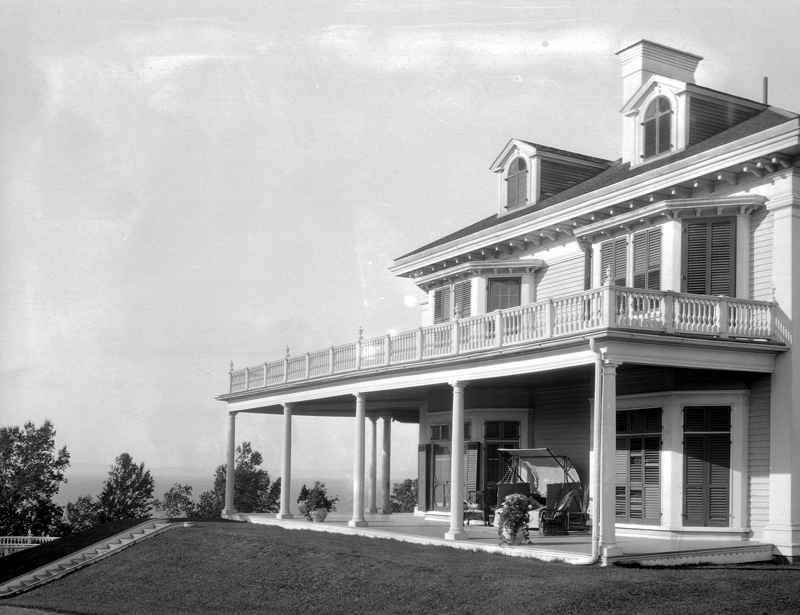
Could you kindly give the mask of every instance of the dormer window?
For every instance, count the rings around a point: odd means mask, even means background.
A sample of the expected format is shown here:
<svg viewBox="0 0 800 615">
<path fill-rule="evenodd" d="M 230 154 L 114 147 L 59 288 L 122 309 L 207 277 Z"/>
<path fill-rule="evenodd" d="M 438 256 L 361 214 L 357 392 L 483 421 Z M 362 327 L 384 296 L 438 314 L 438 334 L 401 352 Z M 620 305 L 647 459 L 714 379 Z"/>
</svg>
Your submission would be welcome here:
<svg viewBox="0 0 800 615">
<path fill-rule="evenodd" d="M 671 127 L 672 109 L 669 101 L 665 96 L 660 96 L 650 103 L 645 113 L 643 125 L 644 129 L 644 152 L 642 157 L 646 159 L 671 150 Z"/>
<path fill-rule="evenodd" d="M 519 157 L 513 160 L 509 168 L 506 180 L 507 184 L 507 209 L 509 210 L 523 206 L 528 203 L 528 166 L 523 158 Z"/>
</svg>

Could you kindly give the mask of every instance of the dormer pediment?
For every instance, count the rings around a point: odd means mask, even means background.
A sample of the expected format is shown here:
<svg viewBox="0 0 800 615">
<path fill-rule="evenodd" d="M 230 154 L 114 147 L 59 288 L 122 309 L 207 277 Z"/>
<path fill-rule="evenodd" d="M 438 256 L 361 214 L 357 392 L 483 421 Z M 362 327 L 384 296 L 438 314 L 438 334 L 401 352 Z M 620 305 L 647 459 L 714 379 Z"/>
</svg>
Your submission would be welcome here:
<svg viewBox="0 0 800 615">
<path fill-rule="evenodd" d="M 676 97 L 685 94 L 688 86 L 687 82 L 671 78 L 658 75 L 652 75 L 641 86 L 621 109 L 621 113 L 626 116 L 642 112 L 649 102 L 655 97 L 661 95 L 666 95 L 670 97 Z"/>
<path fill-rule="evenodd" d="M 527 158 L 531 158 L 537 154 L 536 145 L 516 139 L 511 139 L 503 149 L 500 154 L 492 164 L 490 170 L 494 172 L 504 171 L 512 159 L 521 156 Z"/>
</svg>

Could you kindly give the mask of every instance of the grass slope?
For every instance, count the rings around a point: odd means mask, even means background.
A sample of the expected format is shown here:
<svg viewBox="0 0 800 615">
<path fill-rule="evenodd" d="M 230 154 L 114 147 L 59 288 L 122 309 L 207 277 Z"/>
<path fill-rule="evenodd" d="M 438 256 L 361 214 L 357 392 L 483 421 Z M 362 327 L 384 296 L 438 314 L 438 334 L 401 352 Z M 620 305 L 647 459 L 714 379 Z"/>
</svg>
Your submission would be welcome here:
<svg viewBox="0 0 800 615">
<path fill-rule="evenodd" d="M 133 546 L 115 556 L 28 593 L 0 602 L 0 606 L 13 605 L 50 609 L 68 613 L 171 614 L 194 613 L 343 613 L 455 613 L 462 615 L 493 612 L 594 614 L 601 613 L 772 613 L 800 613 L 800 566 L 760 565 L 658 569 L 580 567 L 437 547 L 428 547 L 387 540 L 240 524 L 201 524 L 191 529 L 179 529 Z"/>
</svg>

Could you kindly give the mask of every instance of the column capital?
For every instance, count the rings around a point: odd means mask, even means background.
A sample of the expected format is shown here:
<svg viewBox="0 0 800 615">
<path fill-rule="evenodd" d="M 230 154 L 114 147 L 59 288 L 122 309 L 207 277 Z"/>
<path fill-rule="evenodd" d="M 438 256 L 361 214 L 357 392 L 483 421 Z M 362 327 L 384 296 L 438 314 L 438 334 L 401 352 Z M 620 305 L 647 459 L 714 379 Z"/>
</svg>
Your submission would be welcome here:
<svg viewBox="0 0 800 615">
<path fill-rule="evenodd" d="M 290 411 L 294 408 L 295 402 L 285 402 L 281 404 L 283 407 L 284 411 Z"/>
<path fill-rule="evenodd" d="M 376 415 L 370 415 L 366 417 L 366 418 L 370 420 L 373 424 L 377 424 L 378 419 L 381 418 L 380 416 Z"/>
<path fill-rule="evenodd" d="M 351 393 L 356 399 L 358 401 L 366 401 L 366 394 L 364 393 L 359 392 L 355 393 Z"/>
<path fill-rule="evenodd" d="M 469 381 L 450 381 L 452 382 L 447 383 L 455 389 L 459 389 L 459 388 L 463 390 L 469 383 Z"/>
<path fill-rule="evenodd" d="M 240 412 L 236 411 L 229 411 L 228 414 L 228 418 L 231 419 L 235 419 L 236 415 Z"/>
<path fill-rule="evenodd" d="M 623 362 L 620 360 L 615 360 L 605 359 L 602 365 L 604 373 L 607 369 L 609 373 L 613 373 Z"/>
</svg>

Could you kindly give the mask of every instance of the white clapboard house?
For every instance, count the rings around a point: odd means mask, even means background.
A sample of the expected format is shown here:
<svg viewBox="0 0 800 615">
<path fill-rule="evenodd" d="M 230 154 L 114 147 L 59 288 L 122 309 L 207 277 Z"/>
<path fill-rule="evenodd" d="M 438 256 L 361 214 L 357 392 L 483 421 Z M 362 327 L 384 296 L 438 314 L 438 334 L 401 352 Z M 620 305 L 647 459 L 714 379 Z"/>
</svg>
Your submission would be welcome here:
<svg viewBox="0 0 800 615">
<path fill-rule="evenodd" d="M 643 39 L 617 53 L 622 66 L 622 158 L 612 161 L 513 138 L 490 164 L 499 184 L 497 202 L 487 217 L 397 259 L 391 271 L 427 292 L 419 329 L 355 341 L 230 372 L 230 391 L 222 396 L 230 416 L 228 464 L 232 466 L 235 416 L 238 412 L 284 414 L 282 519 L 289 517 L 292 415 L 355 416 L 353 528 L 367 524 L 363 510 L 388 510 L 391 421 L 419 423 L 419 516 L 448 518 L 447 539 L 464 539 L 463 500 L 500 482 L 508 469 L 498 448 L 544 448 L 569 458 L 589 491 L 589 508 L 604 556 L 618 554 L 617 536 L 708 538 L 772 543 L 778 556 L 800 558 L 800 356 L 791 346 L 800 335 L 800 125 L 798 114 L 695 84 L 698 56 Z M 365 478 L 367 418 L 381 453 L 377 471 Z M 365 502 L 365 480 L 378 487 L 379 501 Z M 228 484 L 227 513 L 233 513 L 232 483 Z"/>
</svg>

